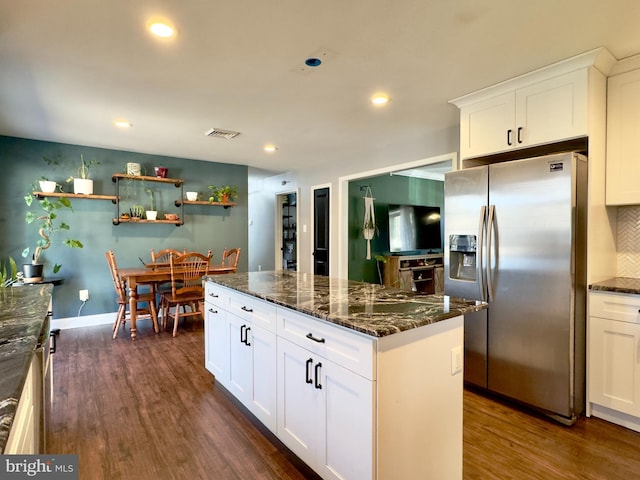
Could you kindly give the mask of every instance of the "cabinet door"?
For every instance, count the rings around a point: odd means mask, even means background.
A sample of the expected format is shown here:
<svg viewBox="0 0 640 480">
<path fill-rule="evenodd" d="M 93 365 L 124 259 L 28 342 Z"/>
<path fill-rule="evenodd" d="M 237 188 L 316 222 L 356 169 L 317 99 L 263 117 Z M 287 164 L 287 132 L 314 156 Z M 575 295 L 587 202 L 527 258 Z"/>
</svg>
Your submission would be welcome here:
<svg viewBox="0 0 640 480">
<path fill-rule="evenodd" d="M 590 327 L 589 354 L 589 401 L 621 412 L 640 417 L 640 324 L 623 322 L 595 317 L 589 317 Z"/>
<path fill-rule="evenodd" d="M 277 434 L 279 439 L 299 457 L 314 469 L 316 464 L 318 440 L 318 414 L 320 398 L 313 382 L 313 367 L 314 357 L 311 352 L 278 336 L 277 341 L 277 381 L 278 389 Z"/>
<path fill-rule="evenodd" d="M 229 379 L 227 387 L 230 392 L 244 404 L 247 405 L 250 401 L 251 397 L 253 369 L 253 362 L 252 347 L 244 342 L 248 335 L 248 322 L 228 312 L 226 313 L 229 329 L 229 341 L 228 345 L 229 353 Z"/>
<path fill-rule="evenodd" d="M 460 149 L 462 158 L 475 157 L 506 150 L 513 148 L 515 136 L 514 128 L 515 112 L 515 92 L 510 92 L 483 100 L 461 108 L 460 133 Z"/>
<path fill-rule="evenodd" d="M 229 367 L 229 334 L 225 315 L 225 311 L 211 303 L 207 302 L 205 305 L 205 363 L 207 370 L 209 370 L 221 384 L 227 385 L 228 381 Z"/>
<path fill-rule="evenodd" d="M 522 147 L 543 144 L 587 135 L 587 82 L 588 74 L 587 70 L 579 70 L 568 74 L 551 78 L 517 90 L 515 100 L 516 119 L 515 124 L 514 147 Z"/>
<path fill-rule="evenodd" d="M 372 479 L 374 466 L 374 429 L 375 421 L 373 411 L 375 382 L 364 378 L 328 360 L 318 359 L 314 365 L 314 374 L 319 373 L 321 380 L 320 398 L 318 444 L 318 472 L 324 479 Z"/>
<path fill-rule="evenodd" d="M 250 393 L 248 407 L 257 418 L 275 434 L 277 428 L 276 421 L 276 337 L 275 333 L 266 330 L 253 324 L 248 334 L 248 342 L 251 346 L 252 352 L 252 386 Z"/>
<path fill-rule="evenodd" d="M 640 68 L 608 79 L 607 146 L 606 169 L 606 204 L 611 205 L 640 204 L 640 169 L 637 164 L 640 156 Z"/>
</svg>

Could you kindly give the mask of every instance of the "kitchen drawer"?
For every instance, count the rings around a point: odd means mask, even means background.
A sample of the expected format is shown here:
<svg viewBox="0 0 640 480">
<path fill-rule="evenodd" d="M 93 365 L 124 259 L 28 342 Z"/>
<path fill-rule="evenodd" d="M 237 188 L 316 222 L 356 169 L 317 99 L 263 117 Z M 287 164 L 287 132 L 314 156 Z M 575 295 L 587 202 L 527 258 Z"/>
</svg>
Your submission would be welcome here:
<svg viewBox="0 0 640 480">
<path fill-rule="evenodd" d="M 269 331 L 276 332 L 276 305 L 261 299 L 232 290 L 228 290 L 229 301 L 227 311 L 255 325 L 259 325 Z"/>
<path fill-rule="evenodd" d="M 205 302 L 213 304 L 219 307 L 224 309 L 228 309 L 229 299 L 229 290 L 215 283 L 211 282 L 205 282 Z"/>
<path fill-rule="evenodd" d="M 611 292 L 590 291 L 589 296 L 589 316 L 597 317 L 626 322 L 633 323 L 640 323 L 640 295 L 626 294 Z"/>
<path fill-rule="evenodd" d="M 336 363 L 370 380 L 375 380 L 375 356 L 374 339 L 348 330 L 283 307 L 277 307 L 277 335 L 286 339 L 312 352 Z"/>
</svg>

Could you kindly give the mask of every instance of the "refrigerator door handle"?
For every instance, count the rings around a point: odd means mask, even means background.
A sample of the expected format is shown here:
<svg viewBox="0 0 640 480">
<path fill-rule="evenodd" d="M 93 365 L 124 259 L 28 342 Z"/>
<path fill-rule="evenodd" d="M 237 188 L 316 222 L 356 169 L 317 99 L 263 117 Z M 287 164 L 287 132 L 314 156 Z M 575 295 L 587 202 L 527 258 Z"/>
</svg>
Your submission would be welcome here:
<svg viewBox="0 0 640 480">
<path fill-rule="evenodd" d="M 478 284 L 481 301 L 486 301 L 486 290 L 484 285 L 483 260 L 483 255 L 484 235 L 486 228 L 486 205 L 483 205 L 480 210 L 478 240 L 476 245 L 477 257 L 477 264 L 476 266 L 478 278 Z"/>
<path fill-rule="evenodd" d="M 487 249 L 486 271 L 487 285 L 488 301 L 493 303 L 494 297 L 493 284 L 491 274 L 491 260 L 492 238 L 494 219 L 495 209 L 495 205 L 490 205 L 489 210 L 489 214 L 487 224 L 487 243 L 486 241 Z"/>
</svg>

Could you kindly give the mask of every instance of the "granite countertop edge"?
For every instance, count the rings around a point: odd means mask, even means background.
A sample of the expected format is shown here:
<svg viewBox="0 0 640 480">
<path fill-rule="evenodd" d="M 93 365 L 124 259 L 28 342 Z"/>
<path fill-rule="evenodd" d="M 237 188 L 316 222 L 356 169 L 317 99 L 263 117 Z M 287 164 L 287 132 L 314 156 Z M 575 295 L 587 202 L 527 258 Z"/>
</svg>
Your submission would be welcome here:
<svg viewBox="0 0 640 480">
<path fill-rule="evenodd" d="M 612 292 L 630 294 L 640 294 L 640 278 L 626 277 L 614 277 L 609 279 L 591 284 L 589 285 L 589 289 L 593 291 Z"/>
<path fill-rule="evenodd" d="M 339 300 L 331 303 L 331 309 L 320 300 L 325 292 L 324 282 L 329 282 L 328 277 L 323 277 L 293 273 L 265 272 L 251 272 L 243 274 L 215 275 L 206 276 L 205 280 L 298 312 L 377 338 L 402 332 L 487 308 L 487 303 L 442 295 L 427 295 L 360 282 L 332 279 L 343 284 L 342 299 L 349 298 L 351 305 L 340 305 L 345 301 Z M 302 284 L 304 290 L 307 279 L 301 282 L 301 278 L 312 279 L 313 291 L 308 293 L 312 301 L 291 301 L 288 297 L 283 299 L 282 291 L 260 291 L 250 286 L 253 279 L 261 277 L 273 277 L 273 285 L 282 286 L 282 279 L 295 279 L 293 283 L 297 288 Z M 405 309 L 401 313 L 393 311 L 393 305 L 408 305 L 415 307 L 413 311 Z M 270 283 L 268 279 L 261 281 L 261 288 Z M 375 313 L 376 308 L 386 307 L 382 313 Z M 358 313 L 351 313 L 351 308 L 358 308 Z M 342 314 L 335 314 L 328 310 L 342 311 Z M 362 295 L 362 289 L 366 289 L 366 294 Z M 368 314 L 367 310 L 374 311 Z"/>
<path fill-rule="evenodd" d="M 0 371 L 4 373 L 0 379 L 0 454 L 3 454 L 9 435 L 35 350 L 42 337 L 46 322 L 53 285 L 34 285 L 17 287 L 6 293 L 12 296 L 8 299 L 1 299 L 0 304 Z"/>
</svg>

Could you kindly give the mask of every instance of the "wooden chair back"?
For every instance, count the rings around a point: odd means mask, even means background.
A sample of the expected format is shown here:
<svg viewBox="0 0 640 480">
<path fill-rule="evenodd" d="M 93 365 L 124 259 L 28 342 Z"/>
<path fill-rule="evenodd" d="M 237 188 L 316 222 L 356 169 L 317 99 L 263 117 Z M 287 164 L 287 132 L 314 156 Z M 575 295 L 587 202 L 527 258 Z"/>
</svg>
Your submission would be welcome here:
<svg viewBox="0 0 640 480">
<path fill-rule="evenodd" d="M 225 249 L 223 252 L 222 259 L 222 266 L 233 267 L 235 272 L 237 270 L 238 260 L 239 262 L 239 257 L 241 249 L 239 248 L 234 248 L 229 250 Z"/>
<path fill-rule="evenodd" d="M 119 275 L 116 261 L 114 253 L 111 249 L 105 254 L 110 271 L 115 291 L 118 297 L 118 304 L 127 304 L 127 299 L 126 286 Z"/>
<path fill-rule="evenodd" d="M 189 294 L 198 294 L 203 291 L 202 284 L 202 277 L 207 273 L 212 253 L 209 249 L 207 256 L 198 252 L 190 252 L 174 257 L 170 257 L 172 296 L 175 299 L 182 295 Z"/>
<path fill-rule="evenodd" d="M 161 250 L 156 253 L 154 249 L 151 249 L 151 259 L 153 263 L 169 263 L 171 257 L 176 257 L 182 255 L 186 253 L 186 248 L 181 252 L 177 250 L 173 249 L 165 249 Z"/>
</svg>

